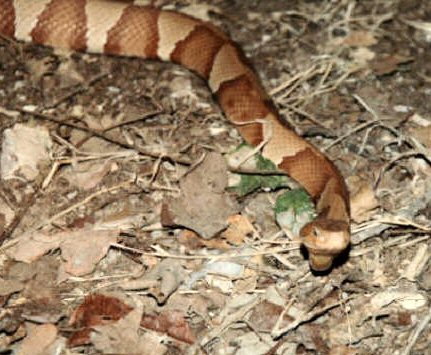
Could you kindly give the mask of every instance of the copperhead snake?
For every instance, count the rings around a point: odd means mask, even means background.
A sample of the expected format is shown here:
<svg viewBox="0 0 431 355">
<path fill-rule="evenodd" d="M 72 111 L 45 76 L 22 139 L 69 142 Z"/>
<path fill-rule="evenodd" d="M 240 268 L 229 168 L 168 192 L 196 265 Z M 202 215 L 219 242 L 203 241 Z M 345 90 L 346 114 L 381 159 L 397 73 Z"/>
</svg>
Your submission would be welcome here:
<svg viewBox="0 0 431 355">
<path fill-rule="evenodd" d="M 320 271 L 329 270 L 335 257 L 348 247 L 350 240 L 350 224 L 349 195 L 344 179 L 334 164 L 314 146 L 296 134 L 293 130 L 283 123 L 263 88 L 255 71 L 250 67 L 238 46 L 224 33 L 213 25 L 178 12 L 162 10 L 154 7 L 134 5 L 132 1 L 86 0 L 0 0 L 0 33 L 7 37 L 39 44 L 86 52 L 156 59 L 178 63 L 203 77 L 229 120 L 234 124 L 246 142 L 254 146 L 262 146 L 261 154 L 275 164 L 280 169 L 303 186 L 315 202 L 318 217 L 303 227 L 300 233 L 301 240 L 308 251 L 311 268 Z"/>
</svg>

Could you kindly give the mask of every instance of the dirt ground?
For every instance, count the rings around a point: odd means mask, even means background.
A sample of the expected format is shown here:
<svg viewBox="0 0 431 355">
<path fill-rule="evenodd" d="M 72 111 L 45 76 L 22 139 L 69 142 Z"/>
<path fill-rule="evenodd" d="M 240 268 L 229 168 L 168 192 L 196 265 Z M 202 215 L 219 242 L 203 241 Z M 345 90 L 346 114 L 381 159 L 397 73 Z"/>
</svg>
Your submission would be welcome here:
<svg viewBox="0 0 431 355">
<path fill-rule="evenodd" d="M 182 0 L 157 3 L 208 19 L 230 33 L 250 59 L 284 119 L 331 158 L 345 176 L 351 193 L 352 223 L 351 249 L 329 273 L 313 274 L 294 234 L 277 224 L 274 212 L 275 199 L 287 189 L 283 186 L 259 188 L 242 195 L 224 190 L 241 179 L 219 156 L 231 154 L 243 141 L 233 127 L 227 123 L 203 81 L 183 68 L 170 64 L 135 59 L 71 53 L 0 39 L 0 122 L 2 150 L 0 193 L 0 306 L 0 353 L 23 354 L 385 354 L 431 354 L 431 53 L 431 2 L 418 0 L 342 1 L 200 1 Z M 166 206 L 174 206 L 186 228 L 161 226 Z M 19 170 L 6 171 L 6 150 L 21 153 Z M 180 216 L 189 206 L 197 212 L 190 217 Z M 207 186 L 218 187 L 217 194 Z"/>
</svg>

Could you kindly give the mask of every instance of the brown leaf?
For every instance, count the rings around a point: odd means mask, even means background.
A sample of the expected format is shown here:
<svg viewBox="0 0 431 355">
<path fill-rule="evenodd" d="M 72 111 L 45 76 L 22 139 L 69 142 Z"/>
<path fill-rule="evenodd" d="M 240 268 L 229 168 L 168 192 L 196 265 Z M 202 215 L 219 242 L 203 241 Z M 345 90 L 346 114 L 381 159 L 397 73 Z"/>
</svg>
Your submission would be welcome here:
<svg viewBox="0 0 431 355">
<path fill-rule="evenodd" d="M 149 272 L 139 279 L 124 282 L 119 285 L 124 289 L 129 290 L 147 289 L 150 294 L 154 296 L 159 304 L 164 304 L 169 297 L 176 291 L 185 278 L 185 272 L 181 264 L 177 260 L 171 259 L 165 259 L 152 268 Z"/>
<path fill-rule="evenodd" d="M 37 233 L 24 234 L 16 239 L 16 244 L 10 247 L 7 251 L 7 255 L 11 258 L 15 260 L 30 263 L 38 259 L 51 250 L 57 249 L 60 245 L 63 235 L 62 233 L 51 235 L 47 234 L 43 232 L 35 232 Z"/>
<path fill-rule="evenodd" d="M 24 285 L 23 283 L 17 280 L 5 280 L 1 278 L 0 279 L 0 296 L 7 296 L 11 294 L 19 291 L 23 289 Z"/>
<path fill-rule="evenodd" d="M 123 318 L 114 323 L 96 326 L 95 331 L 91 333 L 91 341 L 98 352 L 96 353 L 111 354 L 138 354 L 142 355 L 163 354 L 167 352 L 167 347 L 162 343 L 161 339 L 154 334 L 147 332 L 143 334 L 139 331 L 143 312 L 143 305 L 138 298 L 132 299 L 134 309 Z"/>
<path fill-rule="evenodd" d="M 253 226 L 246 216 L 238 215 L 233 215 L 228 218 L 229 227 L 220 235 L 225 238 L 229 242 L 234 245 L 241 245 L 246 237 L 251 234 L 255 231 Z"/>
<path fill-rule="evenodd" d="M 64 236 L 60 247 L 62 252 L 62 256 L 65 260 L 64 270 L 71 275 L 80 276 L 88 274 L 93 271 L 95 266 L 107 253 L 111 243 L 117 242 L 118 230 L 98 230 L 84 229 L 71 232 Z"/>
<path fill-rule="evenodd" d="M 178 310 L 171 310 L 169 311 L 164 311 L 158 315 L 144 314 L 141 321 L 141 326 L 145 328 L 153 330 L 158 332 L 165 333 L 172 337 L 176 339 L 187 343 L 192 344 L 196 341 L 195 335 L 193 333 L 189 325 L 184 316 L 183 312 Z"/>
<path fill-rule="evenodd" d="M 398 65 L 413 61 L 413 57 L 408 57 L 395 54 L 391 55 L 387 55 L 379 56 L 372 62 L 370 66 L 374 73 L 378 76 L 392 73 L 398 69 Z"/>
<path fill-rule="evenodd" d="M 283 307 L 275 304 L 265 300 L 260 303 L 254 308 L 249 321 L 255 326 L 257 330 L 267 332 L 271 331 L 275 325 L 280 315 L 283 311 Z M 282 321 L 279 326 L 281 328 L 287 326 L 289 322 L 293 320 L 293 318 L 286 314 L 285 314 Z"/>
<path fill-rule="evenodd" d="M 87 344 L 90 342 L 90 333 L 95 326 L 100 325 L 114 323 L 129 313 L 133 308 L 123 302 L 117 298 L 99 294 L 95 294 L 86 297 L 81 305 L 72 313 L 69 324 L 79 330 L 72 335 L 69 339 L 68 342 L 71 347 Z"/>
<path fill-rule="evenodd" d="M 423 127 L 417 127 L 411 128 L 409 129 L 409 133 L 421 143 L 426 147 L 431 150 L 431 123 L 429 126 Z"/>
<path fill-rule="evenodd" d="M 344 39 L 343 43 L 348 46 L 363 47 L 367 47 L 378 43 L 372 32 L 366 31 L 353 31 Z"/>
<path fill-rule="evenodd" d="M 164 226 L 183 226 L 196 232 L 205 239 L 210 239 L 227 227 L 227 218 L 238 210 L 236 204 L 225 191 L 227 184 L 227 169 L 226 164 L 222 156 L 216 153 L 209 153 L 201 163 L 181 180 L 180 184 L 181 194 L 179 198 L 171 199 L 165 201 L 162 208 L 161 221 Z"/>
<path fill-rule="evenodd" d="M 17 175 L 21 175 L 28 181 L 34 180 L 38 175 L 41 167 L 50 163 L 50 153 L 53 143 L 47 129 L 40 127 L 31 127 L 30 125 L 16 124 L 12 128 L 6 129 L 3 134 L 2 150 L 0 151 L 2 164 L 1 169 L 1 178 L 5 180 L 11 179 L 15 179 Z"/>
<path fill-rule="evenodd" d="M 379 203 L 375 196 L 374 192 L 370 183 L 363 181 L 359 181 L 356 186 L 358 186 L 356 192 L 352 194 L 351 201 L 351 215 L 353 220 L 359 223 L 368 220 L 371 212 L 373 210 L 379 206 Z"/>
<path fill-rule="evenodd" d="M 43 355 L 47 354 L 48 347 L 54 342 L 57 336 L 58 332 L 56 327 L 52 324 L 43 324 L 34 327 L 26 338 L 22 342 L 17 355 Z"/>
<path fill-rule="evenodd" d="M 358 350 L 344 345 L 336 345 L 330 349 L 328 355 L 354 355 L 359 354 Z"/>
</svg>

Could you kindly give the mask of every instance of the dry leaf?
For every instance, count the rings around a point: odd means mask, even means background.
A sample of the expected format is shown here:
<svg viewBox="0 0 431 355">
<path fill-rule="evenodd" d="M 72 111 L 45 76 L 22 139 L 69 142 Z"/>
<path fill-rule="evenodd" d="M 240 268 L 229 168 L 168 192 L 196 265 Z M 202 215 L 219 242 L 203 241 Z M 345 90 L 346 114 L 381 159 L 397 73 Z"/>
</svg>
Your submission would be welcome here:
<svg viewBox="0 0 431 355">
<path fill-rule="evenodd" d="M 388 55 L 378 56 L 370 65 L 371 68 L 377 76 L 390 74 L 398 69 L 398 65 L 403 64 L 410 62 L 415 59 L 412 57 L 408 57 L 395 54 L 391 54 L 393 55 Z"/>
<path fill-rule="evenodd" d="M 352 50 L 350 55 L 355 62 L 364 65 L 366 64 L 375 58 L 375 53 L 369 49 L 365 47 L 361 47 L 354 50 Z"/>
<path fill-rule="evenodd" d="M 55 341 L 58 333 L 56 326 L 52 324 L 42 324 L 34 327 L 26 338 L 25 337 L 16 355 L 48 355 L 47 350 L 51 344 Z"/>
<path fill-rule="evenodd" d="M 58 249 L 63 239 L 64 233 L 60 233 L 52 235 L 48 235 L 42 232 L 27 234 L 22 235 L 16 239 L 16 244 L 7 249 L 6 253 L 10 258 L 27 263 L 30 263 L 38 259 L 45 254 L 51 250 Z"/>
<path fill-rule="evenodd" d="M 425 306 L 428 302 L 427 298 L 418 292 L 410 291 L 389 290 L 380 292 L 373 296 L 370 301 L 370 305 L 375 309 L 375 312 L 380 309 L 386 307 L 392 303 L 395 302 L 399 303 L 404 309 L 409 310 L 413 310 Z"/>
<path fill-rule="evenodd" d="M 272 303 L 265 300 L 255 306 L 249 320 L 252 325 L 258 330 L 264 332 L 268 332 L 272 331 L 279 317 L 283 311 L 283 307 Z M 285 314 L 282 321 L 279 326 L 281 328 L 287 326 L 289 322 L 295 320 L 287 314 Z"/>
<path fill-rule="evenodd" d="M 17 239 L 17 243 L 9 248 L 7 251 L 8 256 L 18 261 L 29 263 L 38 259 L 51 250 L 59 248 L 62 250 L 62 256 L 65 261 L 64 269 L 67 273 L 78 276 L 84 275 L 93 271 L 95 266 L 106 254 L 111 243 L 117 242 L 118 230 L 102 230 L 83 229 L 79 230 L 62 232 L 52 235 L 48 235 L 41 232 L 22 236 Z"/>
<path fill-rule="evenodd" d="M 154 296 L 159 304 L 164 304 L 173 292 L 175 292 L 180 285 L 184 280 L 186 276 L 185 272 L 181 264 L 177 260 L 171 259 L 165 259 L 160 262 L 141 278 L 134 280 L 121 283 L 120 287 L 126 290 L 132 290 L 147 289 L 149 293 Z"/>
<path fill-rule="evenodd" d="M 77 169 L 75 168 L 68 173 L 66 177 L 70 182 L 79 188 L 83 190 L 89 190 L 97 186 L 101 182 L 104 177 L 115 169 L 116 165 L 114 162 L 108 161 L 102 161 L 104 162 L 97 163 L 93 162 L 89 163 L 81 163 Z"/>
<path fill-rule="evenodd" d="M 189 277 L 187 284 L 186 283 L 187 288 L 191 289 L 195 283 L 199 280 L 206 278 L 207 282 L 211 284 L 220 288 L 223 286 L 223 291 L 226 292 L 232 288 L 232 282 L 228 279 L 236 279 L 242 276 L 244 270 L 244 266 L 234 262 L 228 261 L 208 261 L 202 268 L 197 271 L 192 273 Z"/>
<path fill-rule="evenodd" d="M 11 294 L 19 291 L 23 289 L 25 285 L 21 282 L 17 280 L 5 280 L 1 278 L 0 279 L 0 296 L 7 296 Z"/>
<path fill-rule="evenodd" d="M 426 36 L 426 39 L 429 43 L 431 40 L 431 22 L 419 21 L 408 20 L 406 19 L 401 19 L 402 21 L 415 28 L 424 32 Z"/>
<path fill-rule="evenodd" d="M 67 88 L 81 84 L 85 83 L 85 79 L 80 72 L 74 60 L 66 60 L 61 62 L 57 70 L 57 73 L 60 79 L 60 88 Z"/>
<path fill-rule="evenodd" d="M 99 294 L 95 294 L 86 297 L 81 305 L 72 313 L 69 324 L 78 330 L 70 337 L 68 342 L 71 347 L 87 344 L 90 342 L 90 333 L 95 326 L 103 324 L 109 324 L 117 321 L 127 315 L 133 308 L 117 298 Z"/>
<path fill-rule="evenodd" d="M 379 203 L 375 196 L 374 192 L 370 183 L 363 181 L 359 181 L 357 186 L 359 186 L 357 191 L 353 195 L 351 198 L 351 215 L 353 220 L 359 223 L 364 221 L 369 220 L 371 211 L 378 207 Z"/>
<path fill-rule="evenodd" d="M 39 165 L 47 164 L 50 160 L 50 151 L 53 144 L 47 129 L 40 127 L 32 127 L 22 124 L 16 124 L 13 128 L 5 130 L 3 134 L 3 140 L 0 159 L 1 173 L 1 178 L 4 180 L 12 179 L 21 174 L 25 179 L 30 181 L 35 179 L 39 173 Z"/>
<path fill-rule="evenodd" d="M 123 318 L 114 323 L 103 325 L 95 326 L 95 331 L 91 335 L 91 341 L 94 345 L 97 351 L 108 354 L 138 354 L 143 355 L 164 354 L 167 350 L 158 338 L 150 334 L 146 334 L 140 336 L 139 331 L 143 310 L 143 304 L 136 298 L 133 305 L 134 309 Z"/>
<path fill-rule="evenodd" d="M 183 245 L 189 250 L 197 250 L 203 248 L 226 250 L 231 249 L 231 245 L 223 238 L 216 238 L 207 240 L 200 238 L 198 234 L 190 230 L 182 230 L 179 235 L 177 239 L 178 242 Z"/>
<path fill-rule="evenodd" d="M 237 211 L 238 207 L 233 199 L 224 191 L 227 185 L 227 171 L 226 164 L 222 156 L 216 153 L 209 153 L 202 162 L 181 180 L 180 184 L 181 194 L 178 198 L 166 200 L 163 204 L 161 215 L 161 221 L 164 226 L 183 226 L 196 232 L 205 239 L 210 239 L 226 228 L 228 217 Z"/>
<path fill-rule="evenodd" d="M 184 316 L 183 312 L 178 310 L 171 310 L 167 311 L 164 311 L 157 315 L 145 314 L 143 315 L 141 323 L 142 327 L 156 331 L 161 333 L 165 333 L 174 338 L 187 343 L 192 344 L 196 341 L 195 335 L 193 333 L 189 325 Z"/>
<path fill-rule="evenodd" d="M 241 245 L 244 241 L 247 236 L 253 234 L 255 230 L 252 224 L 246 216 L 238 215 L 233 215 L 228 218 L 229 227 L 220 235 L 224 238 L 229 242 L 234 245 Z"/>
<path fill-rule="evenodd" d="M 63 235 L 63 239 L 60 247 L 62 253 L 62 257 L 65 261 L 64 270 L 71 275 L 80 276 L 88 274 L 92 272 L 99 261 L 105 256 L 109 249 L 111 244 L 112 243 L 116 243 L 119 231 L 117 230 L 99 230 L 83 229 Z"/>
<path fill-rule="evenodd" d="M 40 59 L 27 59 L 25 62 L 26 69 L 27 69 L 30 75 L 30 77 L 32 81 L 35 86 L 39 83 L 39 81 L 44 75 L 49 73 L 52 72 L 52 62 L 51 58 L 47 57 Z"/>
<path fill-rule="evenodd" d="M 344 39 L 343 43 L 348 46 L 361 47 L 366 47 L 371 46 L 377 43 L 377 41 L 373 34 L 373 33 L 366 31 L 353 31 Z"/>
<path fill-rule="evenodd" d="M 411 135 L 426 147 L 431 150 L 431 123 L 429 126 L 425 127 L 419 127 L 411 128 L 408 130 L 410 134 Z"/>
</svg>

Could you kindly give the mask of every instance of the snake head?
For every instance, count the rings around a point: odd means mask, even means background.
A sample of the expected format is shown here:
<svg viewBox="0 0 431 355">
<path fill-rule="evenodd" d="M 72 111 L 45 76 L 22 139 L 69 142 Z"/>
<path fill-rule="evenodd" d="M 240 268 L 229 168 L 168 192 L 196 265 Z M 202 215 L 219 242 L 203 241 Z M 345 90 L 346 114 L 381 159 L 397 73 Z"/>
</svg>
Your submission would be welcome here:
<svg viewBox="0 0 431 355">
<path fill-rule="evenodd" d="M 325 271 L 330 268 L 335 258 L 347 248 L 350 242 L 350 235 L 349 224 L 343 221 L 328 219 L 317 219 L 311 222 L 310 222 L 303 227 L 300 232 L 301 241 L 308 251 L 309 255 L 309 260 L 311 268 L 316 271 Z"/>
</svg>

